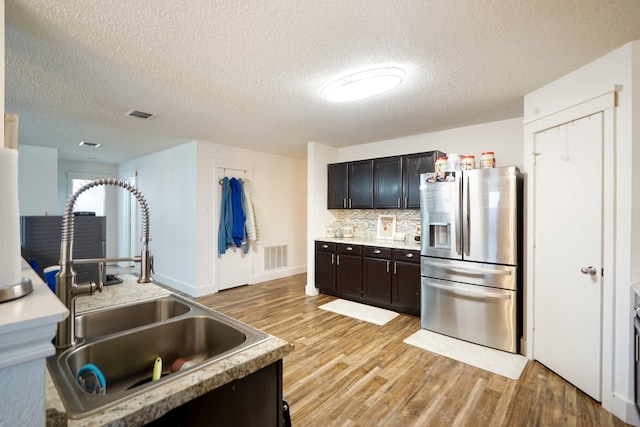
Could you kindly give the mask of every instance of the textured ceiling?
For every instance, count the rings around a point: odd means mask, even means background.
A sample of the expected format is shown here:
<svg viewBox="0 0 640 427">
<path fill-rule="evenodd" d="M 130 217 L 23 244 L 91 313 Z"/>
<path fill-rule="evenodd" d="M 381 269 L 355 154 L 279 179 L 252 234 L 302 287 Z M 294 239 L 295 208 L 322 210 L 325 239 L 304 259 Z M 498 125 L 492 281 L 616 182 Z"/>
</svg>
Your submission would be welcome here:
<svg viewBox="0 0 640 427">
<path fill-rule="evenodd" d="M 61 159 L 86 161 L 91 156 L 104 163 L 117 163 L 197 139 L 305 159 L 308 140 L 340 147 L 521 116 L 523 95 L 632 40 L 640 39 L 640 0 L 354 0 L 350 1 L 250 0 L 206 1 L 184 0 L 139 0 L 131 3 L 120 0 L 6 0 L 6 111 L 20 114 L 20 143 L 57 148 Z M 320 88 L 333 78 L 374 65 L 400 65 L 408 71 L 405 81 L 393 92 L 353 103 L 328 103 L 319 97 Z M 124 116 L 132 108 L 158 115 L 147 121 Z M 77 147 L 80 140 L 103 143 L 99 150 Z"/>
</svg>

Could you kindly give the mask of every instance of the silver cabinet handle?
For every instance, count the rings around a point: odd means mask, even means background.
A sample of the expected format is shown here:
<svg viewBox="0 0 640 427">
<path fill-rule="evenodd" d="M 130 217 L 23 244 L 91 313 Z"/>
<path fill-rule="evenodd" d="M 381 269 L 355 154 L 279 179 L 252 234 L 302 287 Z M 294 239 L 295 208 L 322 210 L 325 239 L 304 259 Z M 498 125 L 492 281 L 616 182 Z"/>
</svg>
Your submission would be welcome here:
<svg viewBox="0 0 640 427">
<path fill-rule="evenodd" d="M 339 260 L 340 256 L 338 255 L 336 255 L 336 265 L 340 266 L 339 265 Z"/>
<path fill-rule="evenodd" d="M 386 264 L 386 272 L 389 273 L 390 269 L 390 262 L 388 259 L 386 262 L 387 266 Z"/>
<path fill-rule="evenodd" d="M 408 258 L 413 258 L 414 254 L 412 253 L 407 253 L 406 256 Z"/>
<path fill-rule="evenodd" d="M 373 252 L 376 254 L 380 254 L 382 252 L 378 249 L 375 249 Z"/>
<path fill-rule="evenodd" d="M 347 251 L 351 251 L 354 249 L 351 247 L 347 247 L 346 249 Z"/>
<path fill-rule="evenodd" d="M 335 261 L 335 256 L 334 254 L 330 254 L 332 255 L 331 262 L 332 266 L 333 265 Z"/>
<path fill-rule="evenodd" d="M 597 274 L 597 270 L 595 267 L 591 266 L 587 267 L 584 267 L 580 269 L 581 273 L 586 274 L 593 276 Z"/>
<path fill-rule="evenodd" d="M 447 264 L 430 261 L 425 261 L 425 264 L 433 267 L 442 268 L 457 272 L 478 273 L 492 274 L 499 275 L 510 275 L 512 274 L 511 270 L 494 269 L 484 268 L 469 268 L 449 265 Z"/>
<path fill-rule="evenodd" d="M 497 299 L 511 299 L 513 291 L 497 291 L 493 292 L 480 289 L 476 290 L 458 288 L 454 286 L 438 284 L 433 281 L 428 281 L 424 284 L 427 286 L 436 288 L 451 292 L 456 294 L 470 296 L 480 296 L 492 298 Z"/>
<path fill-rule="evenodd" d="M 398 197 L 397 202 L 397 207 L 400 208 L 401 208 L 401 199 L 402 198 Z"/>
<path fill-rule="evenodd" d="M 323 249 L 327 249 L 328 247 L 328 245 L 327 244 L 323 244 L 322 247 Z"/>
</svg>

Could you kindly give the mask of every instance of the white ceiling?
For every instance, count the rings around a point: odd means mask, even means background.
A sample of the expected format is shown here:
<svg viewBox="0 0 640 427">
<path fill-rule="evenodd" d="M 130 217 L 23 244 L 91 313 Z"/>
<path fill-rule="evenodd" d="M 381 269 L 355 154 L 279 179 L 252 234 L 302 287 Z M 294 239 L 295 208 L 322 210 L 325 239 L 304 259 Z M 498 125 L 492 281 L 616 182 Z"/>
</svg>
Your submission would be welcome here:
<svg viewBox="0 0 640 427">
<path fill-rule="evenodd" d="M 308 141 L 340 147 L 521 116 L 523 95 L 632 40 L 640 39 L 640 0 L 330 0 L 322 1 L 288 0 L 137 0 L 6 0 L 6 110 L 20 115 L 20 144 L 58 148 L 61 159 L 86 161 L 91 156 L 104 163 L 117 163 L 197 139 L 305 159 Z M 408 71 L 405 81 L 393 92 L 353 103 L 327 103 L 318 94 L 324 84 L 347 73 L 374 65 L 400 65 Z M 132 108 L 158 115 L 147 121 L 124 116 Z M 77 147 L 80 140 L 103 143 L 99 149 Z"/>
</svg>

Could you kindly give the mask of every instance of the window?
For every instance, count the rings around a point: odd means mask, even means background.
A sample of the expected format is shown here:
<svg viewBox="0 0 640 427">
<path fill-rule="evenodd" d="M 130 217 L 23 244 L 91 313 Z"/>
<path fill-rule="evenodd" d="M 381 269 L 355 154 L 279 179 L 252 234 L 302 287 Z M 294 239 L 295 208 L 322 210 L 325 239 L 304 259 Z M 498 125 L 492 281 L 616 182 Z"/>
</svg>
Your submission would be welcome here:
<svg viewBox="0 0 640 427">
<path fill-rule="evenodd" d="M 105 216 L 105 186 L 100 185 L 87 190 L 80 194 L 77 199 L 74 206 L 74 212 L 95 212 L 96 216 Z M 67 173 L 68 183 L 68 196 L 74 193 L 79 189 L 90 181 L 94 180 L 100 176 L 78 173 Z"/>
</svg>

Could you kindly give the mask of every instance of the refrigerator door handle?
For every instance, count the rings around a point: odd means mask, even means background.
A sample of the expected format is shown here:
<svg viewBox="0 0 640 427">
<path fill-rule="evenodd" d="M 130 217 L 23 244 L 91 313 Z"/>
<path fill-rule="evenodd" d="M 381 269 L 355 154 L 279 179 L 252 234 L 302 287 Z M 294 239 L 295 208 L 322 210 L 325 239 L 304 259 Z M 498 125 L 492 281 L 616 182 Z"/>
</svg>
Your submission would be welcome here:
<svg viewBox="0 0 640 427">
<path fill-rule="evenodd" d="M 471 221 L 470 220 L 470 203 L 469 178 L 467 175 L 466 180 L 466 186 L 463 190 L 463 194 L 465 194 L 466 198 L 465 202 L 466 206 L 465 218 L 466 224 L 466 234 L 464 240 L 464 254 L 469 257 L 471 229 L 470 228 Z"/>
<path fill-rule="evenodd" d="M 458 203 L 454 203 L 455 209 L 454 217 L 455 225 L 455 237 L 456 251 L 459 256 L 461 253 L 461 245 L 462 237 L 460 221 L 461 200 L 460 199 L 462 180 L 457 182 L 457 193 Z M 456 172 L 456 177 L 460 175 L 457 175 L 462 172 Z"/>
<path fill-rule="evenodd" d="M 479 296 L 492 298 L 497 299 L 511 299 L 513 291 L 489 291 L 482 289 L 476 289 L 461 288 L 454 285 L 446 285 L 438 283 L 432 280 L 426 280 L 424 285 L 448 291 L 456 294 L 474 297 L 475 296 Z"/>
<path fill-rule="evenodd" d="M 467 273 L 480 273 L 498 275 L 512 275 L 512 270 L 500 269 L 480 268 L 482 267 L 474 268 L 470 268 L 457 266 L 453 266 L 448 264 L 435 262 L 428 260 L 424 263 L 431 267 L 442 268 L 456 272 Z"/>
</svg>

